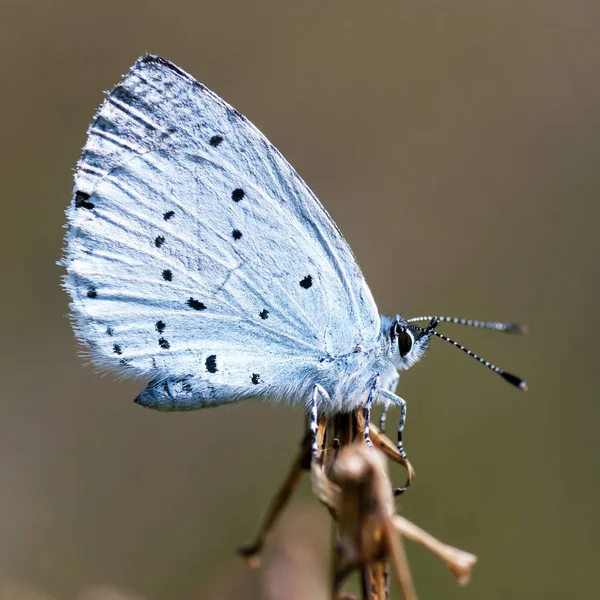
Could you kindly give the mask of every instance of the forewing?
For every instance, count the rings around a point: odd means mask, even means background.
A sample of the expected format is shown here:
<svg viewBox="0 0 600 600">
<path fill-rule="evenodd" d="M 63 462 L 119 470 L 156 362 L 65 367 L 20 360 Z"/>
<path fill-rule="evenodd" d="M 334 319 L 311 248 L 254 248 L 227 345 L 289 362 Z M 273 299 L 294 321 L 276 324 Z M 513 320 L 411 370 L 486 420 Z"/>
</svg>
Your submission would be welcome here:
<svg viewBox="0 0 600 600">
<path fill-rule="evenodd" d="M 336 355 L 377 337 L 379 319 L 373 299 L 349 247 L 323 207 L 285 159 L 251 123 L 205 87 L 163 58 L 142 57 L 109 95 L 92 123 L 76 174 L 73 201 L 67 212 L 68 224 L 65 285 L 71 295 L 78 334 L 90 348 L 93 359 L 104 366 L 120 366 L 133 375 L 159 377 L 194 374 L 210 378 L 229 395 L 254 380 L 260 365 L 260 383 L 282 388 L 281 374 L 300 369 L 326 354 Z"/>
</svg>

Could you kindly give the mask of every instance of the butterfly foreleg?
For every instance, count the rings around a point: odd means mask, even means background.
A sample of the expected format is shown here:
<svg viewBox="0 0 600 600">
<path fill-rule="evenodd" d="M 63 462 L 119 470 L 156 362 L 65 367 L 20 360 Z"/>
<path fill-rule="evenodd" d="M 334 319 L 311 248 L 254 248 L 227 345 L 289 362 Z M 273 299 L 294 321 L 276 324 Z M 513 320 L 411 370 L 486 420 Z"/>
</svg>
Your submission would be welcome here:
<svg viewBox="0 0 600 600">
<path fill-rule="evenodd" d="M 311 445 L 313 457 L 317 460 L 319 459 L 319 452 L 317 436 L 318 426 L 318 405 L 319 395 L 327 404 L 331 404 L 331 399 L 327 391 L 319 384 L 315 384 L 312 395 L 310 418 Z"/>
<path fill-rule="evenodd" d="M 387 413 L 391 404 L 391 401 L 387 401 L 384 406 L 383 410 L 380 417 L 380 421 L 379 428 L 381 433 L 384 435 L 387 416 Z M 393 393 L 397 386 L 400 377 L 398 372 L 395 372 L 389 381 L 383 388 Z"/>
<path fill-rule="evenodd" d="M 370 428 L 370 418 L 372 405 L 375 398 L 378 392 L 379 388 L 379 383 L 380 379 L 379 375 L 374 377 L 370 386 L 369 393 L 368 397 L 363 409 L 364 413 L 364 439 L 367 446 L 372 447 L 373 445 L 370 436 L 369 432 Z"/>
<path fill-rule="evenodd" d="M 407 458 L 406 452 L 404 451 L 402 439 L 402 435 L 406 418 L 406 404 L 405 400 L 388 390 L 383 388 L 379 388 L 378 392 L 386 402 L 386 406 L 393 403 L 400 406 L 401 412 L 400 420 L 398 426 L 398 451 L 403 458 Z"/>
</svg>

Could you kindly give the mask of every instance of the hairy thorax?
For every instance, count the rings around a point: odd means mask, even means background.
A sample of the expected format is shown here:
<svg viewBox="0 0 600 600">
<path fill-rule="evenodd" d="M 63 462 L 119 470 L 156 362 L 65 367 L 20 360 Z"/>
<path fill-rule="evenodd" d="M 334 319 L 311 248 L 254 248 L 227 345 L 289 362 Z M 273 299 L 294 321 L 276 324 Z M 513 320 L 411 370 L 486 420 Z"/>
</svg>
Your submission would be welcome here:
<svg viewBox="0 0 600 600">
<path fill-rule="evenodd" d="M 379 377 L 379 385 L 385 385 L 394 375 L 396 370 L 381 340 L 380 338 L 369 348 L 358 345 L 351 352 L 334 357 L 328 357 L 322 358 L 315 374 L 315 380 L 312 384 L 320 384 L 329 395 L 329 399 L 322 401 L 323 405 L 319 408 L 327 414 L 352 411 L 366 402 L 370 390 Z"/>
</svg>

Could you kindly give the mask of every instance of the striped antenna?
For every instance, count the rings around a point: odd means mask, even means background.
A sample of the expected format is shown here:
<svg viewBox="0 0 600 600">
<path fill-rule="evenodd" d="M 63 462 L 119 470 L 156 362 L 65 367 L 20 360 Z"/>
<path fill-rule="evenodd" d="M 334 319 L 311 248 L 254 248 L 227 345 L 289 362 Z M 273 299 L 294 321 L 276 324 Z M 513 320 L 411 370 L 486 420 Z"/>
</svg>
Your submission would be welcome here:
<svg viewBox="0 0 600 600">
<path fill-rule="evenodd" d="M 445 322 L 467 326 L 511 333 L 525 334 L 527 331 L 527 326 L 522 324 L 514 323 L 488 322 L 476 320 L 455 318 L 456 317 L 432 316 L 423 316 L 409 319 L 405 322 L 410 323 L 436 320 L 439 322 Z"/>
<path fill-rule="evenodd" d="M 434 335 L 448 342 L 496 373 L 510 383 L 523 391 L 527 391 L 527 386 L 526 382 L 518 377 L 499 368 L 483 358 L 472 352 L 463 346 L 444 335 L 432 329 L 436 324 L 437 317 L 432 317 L 430 325 L 426 328 L 418 326 L 411 326 L 412 329 L 416 329 L 428 334 Z"/>
</svg>

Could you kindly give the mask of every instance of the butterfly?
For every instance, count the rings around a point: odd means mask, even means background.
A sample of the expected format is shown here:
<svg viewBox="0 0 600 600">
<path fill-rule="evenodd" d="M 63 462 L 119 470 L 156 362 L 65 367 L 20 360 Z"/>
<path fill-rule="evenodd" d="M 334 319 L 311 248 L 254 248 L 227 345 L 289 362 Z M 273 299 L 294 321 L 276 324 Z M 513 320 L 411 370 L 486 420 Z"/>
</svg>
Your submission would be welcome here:
<svg viewBox="0 0 600 600">
<path fill-rule="evenodd" d="M 402 433 L 407 405 L 395 392 L 400 373 L 421 359 L 433 335 L 451 342 L 523 390 L 526 383 L 471 353 L 436 330 L 438 323 L 446 321 L 504 331 L 523 331 L 519 325 L 428 316 L 411 319 L 380 316 L 369 288 L 351 250 L 336 225 L 310 189 L 272 144 L 241 114 L 183 70 L 159 56 L 147 55 L 140 58 L 106 98 L 92 122 L 76 171 L 73 197 L 67 213 L 64 289 L 70 294 L 73 327 L 94 363 L 127 376 L 151 380 L 135 401 L 140 405 L 164 411 L 195 409 L 258 397 L 304 404 L 309 410 L 315 455 L 317 418 L 364 407 L 366 441 L 369 445 L 370 409 L 375 402 L 390 406 L 401 407 L 397 446 L 403 457 Z"/>
</svg>

